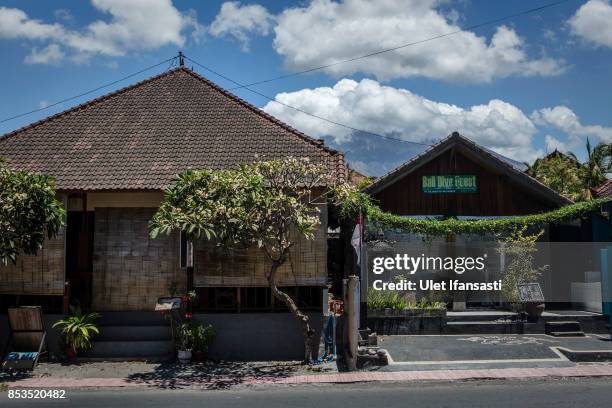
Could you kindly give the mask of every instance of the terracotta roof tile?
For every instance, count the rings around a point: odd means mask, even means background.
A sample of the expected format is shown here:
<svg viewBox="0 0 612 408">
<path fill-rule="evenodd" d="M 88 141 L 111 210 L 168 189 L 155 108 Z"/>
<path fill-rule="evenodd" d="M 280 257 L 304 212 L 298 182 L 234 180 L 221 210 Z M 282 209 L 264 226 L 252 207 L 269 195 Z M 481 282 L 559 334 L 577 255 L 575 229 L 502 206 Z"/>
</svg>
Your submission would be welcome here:
<svg viewBox="0 0 612 408">
<path fill-rule="evenodd" d="M 169 186 L 174 176 L 185 169 L 218 169 L 231 167 L 246 162 L 291 156 L 308 157 L 315 162 L 325 164 L 331 173 L 342 179 L 347 179 L 347 170 L 342 153 L 324 146 L 322 142 L 307 136 L 245 101 L 231 94 L 189 69 L 180 67 L 80 105 L 0 137 L 0 156 L 9 158 L 9 166 L 53 176 L 60 190 L 104 190 L 163 189 Z"/>
<path fill-rule="evenodd" d="M 608 180 L 601 185 L 597 187 L 592 189 L 593 194 L 597 197 L 612 197 L 612 180 Z"/>
</svg>

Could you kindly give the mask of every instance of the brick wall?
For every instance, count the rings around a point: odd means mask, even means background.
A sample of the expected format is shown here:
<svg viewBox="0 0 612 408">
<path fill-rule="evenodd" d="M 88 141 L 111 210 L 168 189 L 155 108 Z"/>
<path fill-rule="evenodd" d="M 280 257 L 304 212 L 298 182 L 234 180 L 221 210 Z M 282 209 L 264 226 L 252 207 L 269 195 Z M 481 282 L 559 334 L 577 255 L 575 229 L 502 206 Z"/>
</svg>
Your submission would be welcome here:
<svg viewBox="0 0 612 408">
<path fill-rule="evenodd" d="M 162 235 L 153 240 L 149 238 L 147 224 L 157 209 L 151 208 L 95 208 L 94 261 L 92 289 L 93 301 L 93 309 L 102 311 L 153 310 L 158 297 L 170 294 L 171 287 L 175 286 L 179 292 L 185 291 L 186 283 L 186 271 L 180 268 L 179 238 L 177 233 L 169 236 Z"/>
</svg>

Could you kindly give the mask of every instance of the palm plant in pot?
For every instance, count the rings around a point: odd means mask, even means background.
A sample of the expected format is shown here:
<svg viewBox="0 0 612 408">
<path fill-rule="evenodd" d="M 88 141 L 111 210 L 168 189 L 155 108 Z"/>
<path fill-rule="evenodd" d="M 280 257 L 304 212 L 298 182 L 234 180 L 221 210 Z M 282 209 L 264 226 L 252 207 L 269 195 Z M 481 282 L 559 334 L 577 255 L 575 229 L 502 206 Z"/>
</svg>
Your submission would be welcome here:
<svg viewBox="0 0 612 408">
<path fill-rule="evenodd" d="M 201 362 L 205 361 L 207 352 L 210 344 L 214 337 L 216 333 L 214 327 L 210 324 L 206 326 L 202 324 L 198 323 L 192 327 L 193 343 L 193 350 L 192 354 L 193 358 L 196 362 Z"/>
<path fill-rule="evenodd" d="M 54 323 L 53 327 L 60 327 L 62 330 L 62 335 L 65 342 L 65 350 L 68 357 L 73 358 L 77 356 L 79 350 L 84 350 L 92 348 L 91 339 L 95 334 L 99 334 L 99 330 L 94 322 L 101 316 L 97 313 L 83 313 L 79 306 L 70 306 L 71 315 Z"/>
</svg>

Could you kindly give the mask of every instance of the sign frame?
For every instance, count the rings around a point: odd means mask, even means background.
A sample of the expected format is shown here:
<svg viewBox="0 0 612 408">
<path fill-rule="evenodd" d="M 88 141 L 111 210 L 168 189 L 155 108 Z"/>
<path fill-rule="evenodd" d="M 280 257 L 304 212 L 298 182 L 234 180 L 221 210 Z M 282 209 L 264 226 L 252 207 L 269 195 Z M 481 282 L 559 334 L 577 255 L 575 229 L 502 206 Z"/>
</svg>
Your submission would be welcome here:
<svg viewBox="0 0 612 408">
<path fill-rule="evenodd" d="M 476 193 L 478 190 L 476 175 L 459 174 L 457 175 L 423 175 L 421 182 L 421 189 L 424 194 L 444 194 L 448 193 L 452 194 L 463 193 Z"/>
</svg>

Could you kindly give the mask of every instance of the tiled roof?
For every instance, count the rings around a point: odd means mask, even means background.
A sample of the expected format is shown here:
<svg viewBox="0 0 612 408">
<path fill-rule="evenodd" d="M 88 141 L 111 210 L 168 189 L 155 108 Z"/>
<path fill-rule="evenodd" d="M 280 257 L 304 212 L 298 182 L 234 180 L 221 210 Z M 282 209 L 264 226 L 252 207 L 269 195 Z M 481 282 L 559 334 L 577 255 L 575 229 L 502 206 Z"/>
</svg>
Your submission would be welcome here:
<svg viewBox="0 0 612 408">
<path fill-rule="evenodd" d="M 571 200 L 545 185 L 538 180 L 525 173 L 514 161 L 479 145 L 473 141 L 463 136 L 457 132 L 453 133 L 414 157 L 379 178 L 364 190 L 371 194 L 377 193 L 395 182 L 399 179 L 404 177 L 420 166 L 435 158 L 439 154 L 456 145 L 460 144 L 465 147 L 476 153 L 479 157 L 495 166 L 500 171 L 510 177 L 516 182 L 557 205 L 564 205 L 572 203 Z"/>
<path fill-rule="evenodd" d="M 592 189 L 593 194 L 597 197 L 612 197 L 612 180 L 607 180 L 606 182 L 601 185 L 597 187 Z"/>
<path fill-rule="evenodd" d="M 104 190 L 163 189 L 169 186 L 174 176 L 185 169 L 218 169 L 231 167 L 246 162 L 287 157 L 309 157 L 312 161 L 325 164 L 331 173 L 346 180 L 347 170 L 342 154 L 323 145 L 321 141 L 309 137 L 223 89 L 189 69 L 180 67 L 85 103 L 0 137 L 0 157 L 7 157 L 9 166 L 55 177 L 59 190 Z"/>
</svg>

